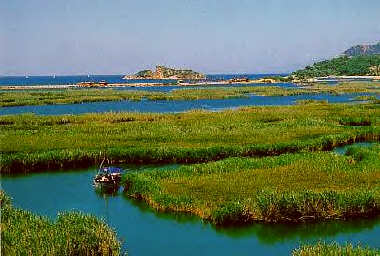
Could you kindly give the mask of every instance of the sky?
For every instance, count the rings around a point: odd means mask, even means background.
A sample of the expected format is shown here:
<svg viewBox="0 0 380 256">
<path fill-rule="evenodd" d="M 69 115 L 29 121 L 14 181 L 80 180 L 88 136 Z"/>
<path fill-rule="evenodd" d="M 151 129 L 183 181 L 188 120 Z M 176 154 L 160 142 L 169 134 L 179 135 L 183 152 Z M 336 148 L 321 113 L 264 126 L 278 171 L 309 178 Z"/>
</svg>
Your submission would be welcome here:
<svg viewBox="0 0 380 256">
<path fill-rule="evenodd" d="M 90 74 L 131 74 L 143 69 L 151 69 L 157 64 L 178 68 L 188 68 L 205 73 L 287 73 L 319 60 L 327 59 L 336 56 L 353 45 L 367 43 L 374 43 L 380 40 L 380 0 L 202 0 L 0 0 L 0 75 L 67 75 Z"/>
</svg>

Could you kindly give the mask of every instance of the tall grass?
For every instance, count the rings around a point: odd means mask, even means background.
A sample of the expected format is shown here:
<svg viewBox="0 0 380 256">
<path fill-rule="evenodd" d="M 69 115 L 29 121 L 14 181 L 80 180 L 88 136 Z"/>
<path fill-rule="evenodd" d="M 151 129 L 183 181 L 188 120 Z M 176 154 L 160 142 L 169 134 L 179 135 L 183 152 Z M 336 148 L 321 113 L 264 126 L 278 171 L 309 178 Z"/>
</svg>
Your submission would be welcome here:
<svg viewBox="0 0 380 256">
<path fill-rule="evenodd" d="M 88 166 L 99 163 L 105 156 L 113 163 L 189 163 L 211 161 L 233 156 L 261 156 L 276 155 L 288 152 L 327 150 L 339 145 L 365 140 L 378 140 L 380 135 L 378 123 L 379 109 L 377 104 L 348 105 L 310 104 L 310 105 L 279 107 L 248 107 L 215 113 L 200 111 L 195 111 L 179 114 L 155 114 L 119 113 L 51 116 L 17 115 L 0 117 L 0 172 L 24 172 L 49 169 L 60 169 Z"/>
<path fill-rule="evenodd" d="M 26 90 L 20 91 L 6 91 L 0 92 L 0 107 L 22 106 L 29 105 L 39 105 L 62 104 L 75 104 L 88 102 L 109 101 L 131 100 L 140 101 L 144 97 L 154 94 L 148 91 L 117 90 L 109 89 L 82 89 L 78 90 L 74 89 L 67 89 L 65 90 L 40 90 L 36 91 L 34 90 L 30 91 Z"/>
<path fill-rule="evenodd" d="M 256 158 L 231 158 L 216 162 L 184 166 L 176 170 L 164 171 L 154 171 L 126 174 L 124 180 L 127 194 L 132 197 L 143 200 L 158 210 L 189 212 L 197 215 L 217 225 L 243 224 L 255 221 L 276 222 L 295 222 L 312 220 L 336 219 L 379 215 L 380 211 L 380 144 L 376 144 L 368 149 L 353 149 L 345 156 L 341 156 L 328 152 L 288 154 L 274 157 Z"/>
<path fill-rule="evenodd" d="M 103 255 L 120 255 L 120 242 L 117 240 L 115 232 L 108 227 L 105 223 L 92 216 L 75 212 L 59 214 L 57 219 L 54 223 L 48 219 L 20 209 L 14 208 L 11 204 L 9 197 L 5 195 L 3 191 L 0 191 L 1 213 L 1 250 L 3 255 Z"/>
<path fill-rule="evenodd" d="M 371 248 L 359 246 L 354 246 L 351 244 L 346 244 L 342 246 L 336 243 L 331 243 L 329 244 L 325 242 L 320 242 L 314 245 L 304 245 L 299 248 L 294 250 L 292 253 L 293 256 L 338 256 L 336 255 L 343 256 L 376 256 L 380 255 L 380 250 L 377 248 Z"/>
<path fill-rule="evenodd" d="M 327 93 L 331 94 L 356 93 L 371 93 L 380 94 L 380 83 L 359 83 L 342 83 L 335 86 L 320 84 L 303 88 L 272 86 L 253 86 L 231 87 L 202 87 L 193 89 L 189 88 L 183 89 L 178 89 L 165 93 L 140 90 L 124 90 L 102 89 L 82 89 L 50 90 L 30 91 L 26 90 L 20 91 L 6 91 L 0 92 L 0 107 L 14 106 L 33 105 L 64 104 L 71 104 L 88 102 L 107 101 L 134 100 L 139 101 L 143 98 L 150 100 L 186 100 L 209 99 L 222 99 L 248 97 L 250 93 L 263 96 L 288 96 L 306 94 L 312 94 Z"/>
</svg>

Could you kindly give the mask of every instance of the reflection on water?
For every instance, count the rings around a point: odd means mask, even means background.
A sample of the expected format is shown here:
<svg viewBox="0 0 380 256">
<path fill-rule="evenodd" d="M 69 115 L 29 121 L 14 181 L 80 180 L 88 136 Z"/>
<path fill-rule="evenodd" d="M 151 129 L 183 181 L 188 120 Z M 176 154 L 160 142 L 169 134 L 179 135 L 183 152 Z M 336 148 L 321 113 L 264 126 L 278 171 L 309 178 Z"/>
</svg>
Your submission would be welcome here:
<svg viewBox="0 0 380 256">
<path fill-rule="evenodd" d="M 340 234 L 358 233 L 364 230 L 370 230 L 380 224 L 380 219 L 357 219 L 359 220 L 343 221 L 333 221 L 318 223 L 285 224 L 255 224 L 248 227 L 219 229 L 216 231 L 238 239 L 239 238 L 255 235 L 262 243 L 269 244 L 275 244 L 281 242 L 294 241 L 300 239 L 304 240 L 322 237 L 326 238 L 329 237 L 334 237 Z"/>
<path fill-rule="evenodd" d="M 58 212 L 73 210 L 78 210 L 101 217 L 115 229 L 120 239 L 124 241 L 123 246 L 124 250 L 128 250 L 129 255 L 152 255 L 156 254 L 177 255 L 252 255 L 252 251 L 259 255 L 288 255 L 290 251 L 302 242 L 314 242 L 320 239 L 331 241 L 359 243 L 371 246 L 378 246 L 380 234 L 380 219 L 372 220 L 334 221 L 323 223 L 313 223 L 293 225 L 277 224 L 255 224 L 248 227 L 230 228 L 216 228 L 209 224 L 203 222 L 198 218 L 190 215 L 161 213 L 154 211 L 142 202 L 138 202 L 128 198 L 122 193 L 122 189 L 113 194 L 99 193 L 95 192 L 92 186 L 92 179 L 96 172 L 96 168 L 91 168 L 87 170 L 78 171 L 39 173 L 22 176 L 2 177 L 2 187 L 13 199 L 14 205 L 31 211 L 35 213 L 55 218 Z M 135 167 L 127 165 L 126 167 L 131 171 L 144 169 L 144 167 Z M 178 164 L 168 166 L 158 166 L 162 168 L 177 168 Z M 147 169 L 151 169 L 155 166 L 151 165 Z"/>
<path fill-rule="evenodd" d="M 217 227 L 201 220 L 199 217 L 189 214 L 174 213 L 158 212 L 149 207 L 146 203 L 128 198 L 126 195 L 122 195 L 130 204 L 136 207 L 144 214 L 151 214 L 160 219 L 171 220 L 181 223 L 202 223 L 206 227 L 212 228 L 215 232 L 226 236 L 233 239 L 238 239 L 252 237 L 257 237 L 261 243 L 266 244 L 273 245 L 277 243 L 281 243 L 306 239 L 311 238 L 311 239 L 321 237 L 333 237 L 340 234 L 360 232 L 364 230 L 371 230 L 380 224 L 380 218 L 374 219 L 358 219 L 345 221 L 341 220 L 337 220 L 324 222 L 300 223 L 284 223 L 272 224 L 258 223 L 247 226 L 231 227 Z"/>
</svg>

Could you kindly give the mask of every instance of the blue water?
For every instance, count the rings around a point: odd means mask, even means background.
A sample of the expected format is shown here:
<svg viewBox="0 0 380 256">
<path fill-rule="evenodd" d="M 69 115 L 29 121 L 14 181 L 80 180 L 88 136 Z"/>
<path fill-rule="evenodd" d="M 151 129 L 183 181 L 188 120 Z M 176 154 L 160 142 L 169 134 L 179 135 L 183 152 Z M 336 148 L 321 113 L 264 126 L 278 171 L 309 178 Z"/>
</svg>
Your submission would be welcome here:
<svg viewBox="0 0 380 256">
<path fill-rule="evenodd" d="M 122 79 L 123 75 L 81 75 L 77 76 L 56 76 L 55 78 L 52 76 L 30 76 L 27 78 L 24 76 L 0 76 L 0 85 L 10 85 L 14 86 L 19 85 L 63 85 L 74 84 L 87 81 L 98 82 L 104 80 L 110 83 L 161 83 L 170 84 L 176 82 L 176 80 L 153 80 L 149 79 L 139 80 L 126 80 Z M 277 75 L 275 74 L 219 74 L 215 75 L 206 75 L 207 80 L 214 81 L 240 77 L 247 77 L 251 79 L 256 79 L 268 76 Z"/>
<path fill-rule="evenodd" d="M 213 84 L 211 80 L 207 85 L 182 86 L 175 85 L 155 86 L 143 86 L 139 87 L 129 86 L 113 86 L 112 89 L 115 90 L 124 90 L 141 91 L 164 92 L 164 93 L 169 92 L 180 89 L 195 89 L 204 88 L 217 87 L 215 88 L 222 87 L 248 87 L 253 86 L 251 87 L 266 86 L 276 86 L 288 88 L 291 87 L 296 88 L 300 88 L 296 84 L 292 83 L 277 83 L 273 84 L 265 83 L 254 84 L 254 83 L 250 84 L 246 84 L 236 83 L 225 85 L 227 84 Z M 88 88 L 82 87 L 76 88 L 71 88 L 71 90 L 88 90 Z M 14 92 L 14 90 L 4 89 L 0 89 L 0 92 Z M 109 90 L 111 87 L 102 87 L 97 88 L 98 89 L 102 89 Z M 64 89 L 51 89 L 57 91 Z M 39 90 L 33 89 L 34 92 Z M 45 89 L 41 89 L 41 91 L 45 91 Z M 154 80 L 155 83 L 158 80 Z M 24 91 L 23 89 L 18 91 Z M 31 90 L 24 90 L 27 91 Z"/>
<path fill-rule="evenodd" d="M 54 105 L 5 107 L 0 108 L 0 115 L 4 115 L 28 113 L 34 113 L 40 115 L 50 115 L 73 114 L 91 113 L 116 112 L 126 111 L 129 112 L 144 112 L 173 113 L 182 112 L 196 109 L 200 109 L 212 111 L 218 111 L 226 109 L 232 109 L 244 106 L 260 106 L 283 105 L 291 105 L 295 104 L 297 100 L 313 99 L 314 100 L 327 100 L 331 103 L 351 102 L 356 96 L 365 95 L 369 95 L 364 93 L 358 93 L 354 94 L 333 95 L 329 94 L 306 95 L 288 96 L 258 96 L 252 95 L 247 98 L 221 99 L 217 100 L 192 100 L 188 101 L 182 100 L 168 100 L 152 101 L 148 100 L 136 101 L 122 100 L 124 101 L 98 102 L 76 104 Z"/>
<path fill-rule="evenodd" d="M 131 200 L 120 192 L 116 195 L 109 196 L 96 193 L 91 186 L 91 179 L 95 173 L 95 168 L 81 171 L 50 172 L 10 177 L 2 177 L 1 181 L 3 189 L 12 197 L 15 206 L 43 215 L 55 218 L 58 213 L 63 211 L 76 210 L 93 214 L 102 218 L 115 229 L 120 239 L 124 241 L 123 246 L 124 250 L 128 250 L 130 256 L 171 255 L 175 256 L 200 255 L 240 255 L 290 255 L 291 251 L 302 243 L 314 243 L 320 240 L 331 241 L 336 241 L 342 244 L 348 242 L 376 247 L 380 245 L 380 219 L 344 221 L 335 221 L 320 223 L 311 223 L 294 225 L 276 224 L 256 224 L 242 228 L 229 228 L 217 229 L 195 217 L 184 215 L 157 213 L 142 203 Z"/>
<path fill-rule="evenodd" d="M 277 83 L 273 84 L 267 83 L 260 83 L 256 84 L 254 83 L 250 84 L 246 84 L 236 83 L 225 85 L 227 84 L 212 84 L 212 82 L 211 82 L 206 85 L 186 86 L 178 86 L 174 85 L 162 86 L 138 87 L 127 87 L 123 86 L 117 87 L 112 87 L 113 89 L 118 90 L 135 90 L 148 91 L 165 92 L 169 92 L 173 90 L 182 89 L 193 89 L 206 88 L 231 87 L 250 87 L 271 86 L 276 86 L 288 88 L 291 87 L 295 88 L 299 88 L 300 87 L 293 83 Z M 82 88 L 85 89 L 87 88 Z M 104 88 L 107 89 L 109 88 Z"/>
<path fill-rule="evenodd" d="M 68 85 L 86 81 L 99 82 L 103 80 L 107 81 L 109 83 L 134 83 L 138 82 L 145 83 L 152 83 L 156 82 L 165 83 L 169 84 L 175 82 L 175 80 L 148 80 L 150 79 L 142 80 L 126 80 L 122 79 L 123 75 L 89 75 L 91 76 L 83 75 L 78 76 L 56 76 L 55 78 L 52 76 L 29 76 L 28 78 L 24 76 L 6 76 L 0 77 L 0 85 L 10 85 L 14 86 L 21 85 Z"/>
<path fill-rule="evenodd" d="M 353 146 L 366 147 L 370 147 L 376 143 L 372 142 L 358 142 L 351 145 L 347 145 L 339 147 L 334 148 L 333 152 L 340 155 L 345 155 L 348 149 Z"/>
</svg>

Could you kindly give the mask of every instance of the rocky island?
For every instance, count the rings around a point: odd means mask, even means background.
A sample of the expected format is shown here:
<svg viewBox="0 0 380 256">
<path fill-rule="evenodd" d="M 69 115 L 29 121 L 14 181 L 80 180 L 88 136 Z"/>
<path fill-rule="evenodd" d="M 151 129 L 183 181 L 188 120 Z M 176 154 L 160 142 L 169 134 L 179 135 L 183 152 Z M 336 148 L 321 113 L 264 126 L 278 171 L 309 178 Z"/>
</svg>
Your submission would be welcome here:
<svg viewBox="0 0 380 256">
<path fill-rule="evenodd" d="M 207 78 L 204 74 L 196 72 L 192 70 L 188 70 L 168 68 L 168 67 L 157 65 L 155 71 L 149 70 L 143 70 L 133 75 L 127 75 L 122 78 L 125 79 L 176 79 L 197 80 L 202 80 Z"/>
</svg>

